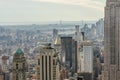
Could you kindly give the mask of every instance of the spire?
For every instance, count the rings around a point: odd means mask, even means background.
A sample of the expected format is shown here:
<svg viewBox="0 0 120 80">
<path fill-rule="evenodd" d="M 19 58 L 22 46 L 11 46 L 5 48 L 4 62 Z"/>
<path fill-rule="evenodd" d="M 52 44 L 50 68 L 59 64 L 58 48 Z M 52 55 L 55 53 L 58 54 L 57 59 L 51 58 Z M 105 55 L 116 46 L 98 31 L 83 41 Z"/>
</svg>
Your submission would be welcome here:
<svg viewBox="0 0 120 80">
<path fill-rule="evenodd" d="M 60 45 L 61 43 L 60 38 L 58 37 L 56 37 L 54 45 L 55 44 L 56 45 Z"/>
</svg>

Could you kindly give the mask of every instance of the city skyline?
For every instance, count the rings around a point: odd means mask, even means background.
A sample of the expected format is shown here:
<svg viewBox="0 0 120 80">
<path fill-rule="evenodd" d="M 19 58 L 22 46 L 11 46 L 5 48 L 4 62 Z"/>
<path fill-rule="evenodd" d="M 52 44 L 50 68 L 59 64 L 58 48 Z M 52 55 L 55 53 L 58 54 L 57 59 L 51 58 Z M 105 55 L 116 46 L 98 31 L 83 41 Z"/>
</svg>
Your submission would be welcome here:
<svg viewBox="0 0 120 80">
<path fill-rule="evenodd" d="M 64 0 L 14 0 L 8 1 L 4 0 L 0 0 L 0 12 L 1 10 L 0 17 L 0 22 L 6 22 L 4 23 L 11 22 L 39 22 L 57 21 L 61 20 L 66 21 L 72 21 L 89 20 L 98 20 L 99 18 L 103 18 L 104 14 L 104 12 L 105 0 L 97 1 L 99 0 L 70 0 L 72 1 Z"/>
<path fill-rule="evenodd" d="M 0 80 L 118 80 L 120 72 L 120 67 L 119 43 L 120 43 L 119 38 L 119 7 L 120 1 L 116 0 L 116 2 L 111 0 L 106 0 L 106 7 L 105 4 L 105 0 L 9 0 L 0 0 L 0 12 L 1 10 L 0 17 Z M 105 11 L 103 10 L 105 6 Z"/>
</svg>

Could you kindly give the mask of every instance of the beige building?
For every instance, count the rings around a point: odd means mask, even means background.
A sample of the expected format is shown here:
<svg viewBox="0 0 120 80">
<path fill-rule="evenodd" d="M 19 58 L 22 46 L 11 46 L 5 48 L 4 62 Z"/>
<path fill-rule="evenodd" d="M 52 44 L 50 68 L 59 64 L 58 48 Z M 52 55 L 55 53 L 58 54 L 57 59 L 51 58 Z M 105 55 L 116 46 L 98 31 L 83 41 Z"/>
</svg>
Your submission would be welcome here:
<svg viewBox="0 0 120 80">
<path fill-rule="evenodd" d="M 81 70 L 80 68 L 80 73 L 85 73 L 83 72 L 88 73 L 93 73 L 93 49 L 92 42 L 88 41 L 84 41 L 81 43 L 80 54 L 80 62 L 81 68 L 80 66 Z"/>
<path fill-rule="evenodd" d="M 107 0 L 106 6 L 105 9 L 105 33 L 104 31 L 105 35 L 105 60 L 104 67 L 103 78 L 104 76 L 103 80 L 120 80 L 120 0 Z"/>
<path fill-rule="evenodd" d="M 12 72 L 13 79 L 11 80 L 26 80 L 26 59 L 25 59 L 23 51 L 21 49 L 17 49 L 16 53 L 14 54 L 13 61 L 13 74 Z"/>
<path fill-rule="evenodd" d="M 37 80 L 59 80 L 59 75 L 60 77 L 59 70 L 58 55 L 57 56 L 56 50 L 49 45 L 45 46 L 44 46 L 40 48 L 40 55 L 38 56 L 37 63 Z"/>
</svg>

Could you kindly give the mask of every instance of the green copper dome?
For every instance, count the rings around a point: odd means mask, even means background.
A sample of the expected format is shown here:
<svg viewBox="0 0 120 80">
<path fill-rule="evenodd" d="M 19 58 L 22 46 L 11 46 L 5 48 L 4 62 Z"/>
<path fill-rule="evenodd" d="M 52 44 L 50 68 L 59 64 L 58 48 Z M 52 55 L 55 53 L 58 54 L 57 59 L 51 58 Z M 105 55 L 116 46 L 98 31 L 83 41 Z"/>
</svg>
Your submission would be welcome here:
<svg viewBox="0 0 120 80">
<path fill-rule="evenodd" d="M 22 50 L 20 48 L 18 49 L 17 50 L 15 54 L 24 54 Z"/>
</svg>

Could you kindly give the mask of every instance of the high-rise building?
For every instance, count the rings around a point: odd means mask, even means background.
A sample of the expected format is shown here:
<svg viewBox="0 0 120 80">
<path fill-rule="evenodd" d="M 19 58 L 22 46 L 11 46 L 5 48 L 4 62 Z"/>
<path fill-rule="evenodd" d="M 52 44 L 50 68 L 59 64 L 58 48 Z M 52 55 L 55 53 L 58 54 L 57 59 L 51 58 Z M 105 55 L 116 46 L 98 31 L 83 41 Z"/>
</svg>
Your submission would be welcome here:
<svg viewBox="0 0 120 80">
<path fill-rule="evenodd" d="M 60 65 L 62 63 L 62 59 L 61 48 L 61 42 L 60 37 L 58 37 L 55 39 L 54 47 L 56 50 L 58 54 L 59 52 L 58 56 L 60 61 Z"/>
<path fill-rule="evenodd" d="M 96 32 L 98 36 L 103 36 L 104 32 L 104 21 L 105 20 L 101 19 L 100 20 L 96 22 Z"/>
<path fill-rule="evenodd" d="M 82 74 L 83 73 L 93 73 L 93 49 L 92 42 L 88 41 L 84 41 L 83 43 L 82 41 L 81 47 L 82 45 L 81 50 L 80 54 L 81 53 L 80 57 L 81 61 L 80 59 L 81 63 L 81 70 L 80 68 Z"/>
<path fill-rule="evenodd" d="M 73 50 L 75 50 L 75 52 L 73 52 L 74 57 L 73 55 L 73 57 L 78 60 L 76 61 L 77 60 L 73 60 L 77 62 L 77 63 L 72 63 L 75 64 L 76 64 L 77 68 L 76 68 L 78 73 L 79 71 L 80 73 L 80 65 L 81 67 L 80 63 L 81 65 L 80 61 L 81 63 L 80 59 L 81 61 L 80 56 L 80 52 L 79 47 L 80 49 L 80 44 L 84 39 L 84 33 L 81 32 L 81 29 L 79 29 L 79 25 L 76 25 L 75 27 L 76 29 L 75 36 L 74 40 L 75 40 L 75 46 L 74 44 Z M 75 65 L 73 68 L 74 70 Z M 77 41 L 77 45 L 76 43 Z M 76 48 L 76 46 L 77 46 L 77 47 Z M 75 48 L 74 49 L 74 47 L 75 47 Z M 77 57 L 76 58 L 76 56 L 77 56 Z M 76 70 L 75 71 L 76 73 Z M 74 42 L 74 41 L 73 41 L 73 42 Z"/>
<path fill-rule="evenodd" d="M 58 30 L 57 29 L 53 29 L 53 42 L 54 44 L 55 40 L 58 36 Z"/>
<path fill-rule="evenodd" d="M 8 72 L 9 70 L 9 56 L 2 56 L 2 62 L 1 67 L 3 72 Z"/>
<path fill-rule="evenodd" d="M 93 73 L 93 47 L 91 42 L 85 42 L 83 45 L 83 50 L 84 58 L 83 56 L 84 60 L 84 71 L 86 72 Z"/>
<path fill-rule="evenodd" d="M 81 32 L 81 42 L 85 40 L 85 33 L 83 32 Z"/>
<path fill-rule="evenodd" d="M 72 65 L 73 73 L 77 73 L 78 62 L 77 57 L 78 57 L 77 54 L 77 41 L 73 40 L 72 43 Z"/>
<path fill-rule="evenodd" d="M 76 30 L 76 38 L 78 46 L 80 42 L 80 36 L 81 38 L 80 33 L 79 25 L 77 25 L 75 26 Z"/>
<path fill-rule="evenodd" d="M 62 55 L 64 59 L 63 62 L 64 63 L 66 67 L 71 68 L 72 66 L 72 37 L 61 37 L 61 46 L 63 54 Z"/>
<path fill-rule="evenodd" d="M 18 48 L 15 54 L 14 53 L 13 62 L 13 71 L 12 76 L 13 74 L 13 79 L 11 80 L 26 80 L 26 57 L 25 59 L 23 51 L 19 48 L 19 50 Z"/>
<path fill-rule="evenodd" d="M 50 46 L 52 45 L 47 45 L 45 46 L 40 48 L 40 52 L 39 56 L 37 60 L 37 80 L 59 80 L 60 75 L 59 72 L 59 65 L 58 58 L 58 54 L 57 54 L 55 49 Z"/>
<path fill-rule="evenodd" d="M 61 41 L 59 36 L 57 37 L 56 38 L 54 44 L 54 48 L 59 52 L 61 52 Z"/>
<path fill-rule="evenodd" d="M 9 56 L 2 56 L 2 64 L 10 65 L 9 64 Z"/>
<path fill-rule="evenodd" d="M 104 80 L 120 80 L 120 0 L 107 0 L 105 10 L 105 30 L 104 35 L 105 33 L 105 52 L 104 56 L 105 54 L 104 69 L 104 75 L 103 73 Z"/>
</svg>

